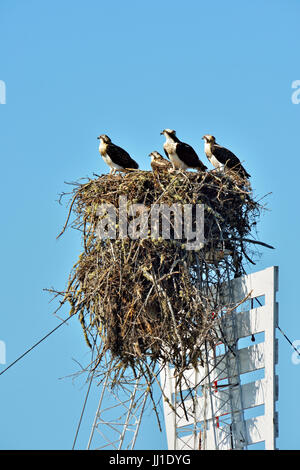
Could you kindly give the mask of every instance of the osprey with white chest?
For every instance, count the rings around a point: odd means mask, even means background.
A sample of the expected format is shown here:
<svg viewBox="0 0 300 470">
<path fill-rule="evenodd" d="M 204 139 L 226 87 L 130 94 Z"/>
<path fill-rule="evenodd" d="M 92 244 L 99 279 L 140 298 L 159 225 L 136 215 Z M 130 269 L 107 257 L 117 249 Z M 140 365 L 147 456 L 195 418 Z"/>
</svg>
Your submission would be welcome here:
<svg viewBox="0 0 300 470">
<path fill-rule="evenodd" d="M 163 146 L 165 154 L 171 162 L 174 169 L 184 169 L 184 170 L 189 168 L 196 169 L 199 171 L 205 171 L 207 168 L 200 160 L 197 154 L 193 148 L 189 145 L 181 141 L 177 138 L 175 130 L 165 129 L 160 133 L 165 136 L 166 140 Z"/>
<path fill-rule="evenodd" d="M 107 135 L 103 134 L 97 137 L 100 141 L 99 147 L 99 151 L 102 157 L 105 162 L 110 168 L 110 173 L 114 174 L 117 170 L 134 169 L 138 169 L 138 165 L 125 150 L 118 146 L 112 143 L 111 139 Z"/>
<path fill-rule="evenodd" d="M 208 159 L 215 168 L 222 171 L 227 168 L 237 173 L 244 178 L 248 178 L 251 176 L 245 169 L 236 155 L 228 149 L 217 144 L 214 136 L 210 135 L 205 135 L 201 138 L 204 140 L 204 150 L 206 155 Z"/>
</svg>

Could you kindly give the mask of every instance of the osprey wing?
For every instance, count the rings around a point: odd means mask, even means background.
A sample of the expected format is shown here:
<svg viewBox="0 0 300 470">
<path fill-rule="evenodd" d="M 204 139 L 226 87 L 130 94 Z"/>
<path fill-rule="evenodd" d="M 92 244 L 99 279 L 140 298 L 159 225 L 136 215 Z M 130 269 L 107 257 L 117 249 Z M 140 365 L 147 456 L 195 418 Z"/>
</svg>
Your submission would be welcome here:
<svg viewBox="0 0 300 470">
<path fill-rule="evenodd" d="M 236 170 L 236 171 L 241 173 L 246 177 L 250 177 L 250 174 L 245 170 L 240 161 L 238 157 L 232 152 L 224 147 L 221 146 L 216 144 L 213 149 L 213 154 L 218 161 L 223 165 L 225 165 L 230 169 Z"/>
<path fill-rule="evenodd" d="M 164 152 L 167 158 L 169 159 L 169 155 L 167 151 L 166 151 L 164 147 Z"/>
<path fill-rule="evenodd" d="M 163 159 L 158 159 L 151 162 L 151 167 L 157 169 L 170 169 L 172 166 L 171 162 L 168 160 L 161 158 Z"/>
<path fill-rule="evenodd" d="M 129 168 L 138 169 L 138 165 L 130 156 L 127 151 L 126 151 L 120 147 L 114 144 L 108 144 L 106 152 L 113 162 L 120 166 L 124 168 Z"/>
<path fill-rule="evenodd" d="M 200 160 L 197 154 L 193 148 L 188 144 L 182 142 L 178 142 L 176 146 L 176 152 L 179 158 L 191 168 L 201 168 L 204 172 L 207 168 Z"/>
</svg>

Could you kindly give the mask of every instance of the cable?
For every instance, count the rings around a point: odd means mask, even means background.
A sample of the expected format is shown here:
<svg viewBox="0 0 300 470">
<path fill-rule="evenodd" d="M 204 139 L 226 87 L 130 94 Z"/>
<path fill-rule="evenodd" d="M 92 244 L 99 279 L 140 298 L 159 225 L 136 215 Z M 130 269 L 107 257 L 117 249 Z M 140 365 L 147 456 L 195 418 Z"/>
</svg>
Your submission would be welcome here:
<svg viewBox="0 0 300 470">
<path fill-rule="evenodd" d="M 31 347 L 27 350 L 8 366 L 2 371 L 0 372 L 0 376 L 3 374 L 20 360 L 37 346 L 40 344 L 53 333 L 64 324 L 72 317 L 78 312 L 75 312 L 69 316 L 53 329 L 49 332 Z M 81 423 L 85 409 L 92 382 L 93 377 L 95 372 L 94 368 L 90 382 L 88 388 L 83 406 L 83 407 L 80 418 L 77 428 L 73 444 L 72 450 L 74 449 L 76 442 Z"/>
<path fill-rule="evenodd" d="M 73 443 L 72 450 L 74 450 L 76 443 L 79 431 L 84 413 L 86 406 L 90 390 L 93 378 L 95 372 L 95 368 L 94 368 L 92 373 L 92 377 L 90 379 L 88 389 L 85 398 L 79 421 L 76 431 L 75 436 Z"/>
<path fill-rule="evenodd" d="M 281 329 L 278 324 L 277 327 L 282 334 L 289 343 L 297 353 L 300 357 L 300 353 L 299 351 L 294 345 L 291 341 Z"/>
<path fill-rule="evenodd" d="M 52 330 L 43 337 L 36 343 L 33 346 L 27 350 L 20 356 L 2 371 L 0 372 L 0 376 L 3 374 L 20 360 L 37 346 L 54 332 L 61 326 L 66 323 L 69 319 L 77 313 L 78 312 L 75 312 L 72 314 L 58 325 Z"/>
<path fill-rule="evenodd" d="M 88 390 L 87 390 L 80 417 L 77 427 L 73 443 L 72 450 L 74 450 L 76 443 L 81 424 L 85 410 L 88 398 L 90 391 L 91 386 L 95 372 L 96 368 L 94 367 L 92 371 L 92 374 L 89 383 Z M 95 338 L 93 351 L 92 352 L 92 362 L 90 363 L 93 364 L 93 356 L 95 350 L 97 337 L 98 335 L 98 331 L 97 334 Z M 92 365 L 91 365 L 91 368 L 92 370 Z"/>
<path fill-rule="evenodd" d="M 279 326 L 278 324 L 277 327 L 282 334 L 289 343 L 297 353 L 299 356 L 300 358 L 300 352 L 294 345 L 291 341 Z M 261 307 L 262 305 L 262 304 L 257 297 L 256 300 L 259 304 Z M 251 309 L 253 307 L 253 303 L 252 301 L 252 305 Z M 253 301 L 253 299 L 250 300 Z"/>
</svg>

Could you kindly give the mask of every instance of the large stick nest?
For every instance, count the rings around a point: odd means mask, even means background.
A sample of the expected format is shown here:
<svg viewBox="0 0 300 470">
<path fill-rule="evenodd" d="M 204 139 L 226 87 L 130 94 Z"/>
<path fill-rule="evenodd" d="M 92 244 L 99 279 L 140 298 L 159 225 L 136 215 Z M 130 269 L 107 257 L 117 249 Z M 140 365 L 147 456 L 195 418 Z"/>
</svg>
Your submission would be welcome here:
<svg viewBox="0 0 300 470">
<path fill-rule="evenodd" d="M 244 262 L 253 263 L 253 248 L 264 244 L 255 240 L 250 233 L 256 224 L 262 208 L 260 204 L 254 200 L 249 183 L 229 172 L 166 172 L 133 171 L 120 174 L 99 176 L 84 183 L 75 183 L 71 194 L 69 213 L 63 232 L 68 225 L 82 232 L 83 250 L 72 270 L 67 288 L 63 293 L 62 304 L 68 301 L 71 305 L 71 314 L 78 314 L 89 346 L 98 345 L 94 366 L 101 372 L 102 359 L 108 351 L 115 362 L 118 375 L 130 366 L 136 375 L 142 371 L 149 370 L 149 363 L 162 365 L 172 363 L 180 374 L 189 367 L 203 361 L 203 345 L 208 343 L 213 346 L 218 340 L 214 327 L 220 311 L 225 307 L 232 309 L 233 305 L 222 306 L 221 286 L 230 279 L 244 274 Z M 111 239 L 101 240 L 97 235 L 99 220 L 99 207 L 103 204 L 111 204 L 118 209 L 120 196 L 126 196 L 129 204 L 143 204 L 150 210 L 153 204 L 203 204 L 205 208 L 205 245 L 196 250 L 186 250 L 186 239 L 174 239 L 174 232 L 169 240 L 151 238 L 151 230 L 143 239 L 119 238 Z"/>
</svg>

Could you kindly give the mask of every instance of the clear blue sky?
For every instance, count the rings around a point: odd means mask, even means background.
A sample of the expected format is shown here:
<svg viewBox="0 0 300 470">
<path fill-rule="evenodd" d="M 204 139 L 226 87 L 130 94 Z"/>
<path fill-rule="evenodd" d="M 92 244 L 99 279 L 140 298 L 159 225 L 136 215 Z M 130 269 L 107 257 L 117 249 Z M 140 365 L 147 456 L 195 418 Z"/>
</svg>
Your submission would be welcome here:
<svg viewBox="0 0 300 470">
<path fill-rule="evenodd" d="M 0 79 L 6 83 L 6 104 L 0 104 L 1 199 L 2 203 L 0 340 L 6 343 L 8 364 L 59 323 L 52 313 L 56 306 L 42 289 L 53 286 L 64 289 L 69 272 L 80 250 L 79 237 L 68 231 L 62 239 L 55 240 L 66 217 L 66 209 L 57 204 L 57 195 L 66 188 L 64 182 L 108 171 L 98 154 L 96 136 L 105 132 L 117 143 L 128 150 L 144 169 L 149 169 L 148 152 L 162 149 L 161 129 L 168 127 L 176 129 L 179 138 L 191 144 L 204 160 L 201 136 L 209 132 L 245 161 L 257 196 L 272 192 L 268 199 L 269 211 L 264 215 L 258 228 L 260 239 L 275 246 L 276 251 L 266 250 L 254 270 L 277 264 L 280 269 L 280 326 L 292 340 L 300 339 L 299 292 L 298 268 L 299 258 L 299 138 L 300 106 L 291 103 L 292 82 L 300 78 L 299 55 L 299 25 L 300 5 L 298 0 L 233 0 L 189 1 L 91 0 L 84 2 L 77 0 L 0 0 Z M 83 379 L 66 378 L 79 370 L 76 361 L 87 364 L 89 356 L 78 321 L 73 317 L 68 326 L 64 326 L 0 378 L 0 449 L 71 449 L 86 390 Z M 291 362 L 292 349 L 278 332 L 280 354 L 277 369 L 280 378 L 278 447 L 282 449 L 299 449 L 299 401 L 300 367 Z M 85 448 L 100 391 L 93 389 L 88 409 L 77 443 L 77 448 Z M 157 431 L 146 426 L 136 448 L 166 449 L 165 437 Z"/>
</svg>

